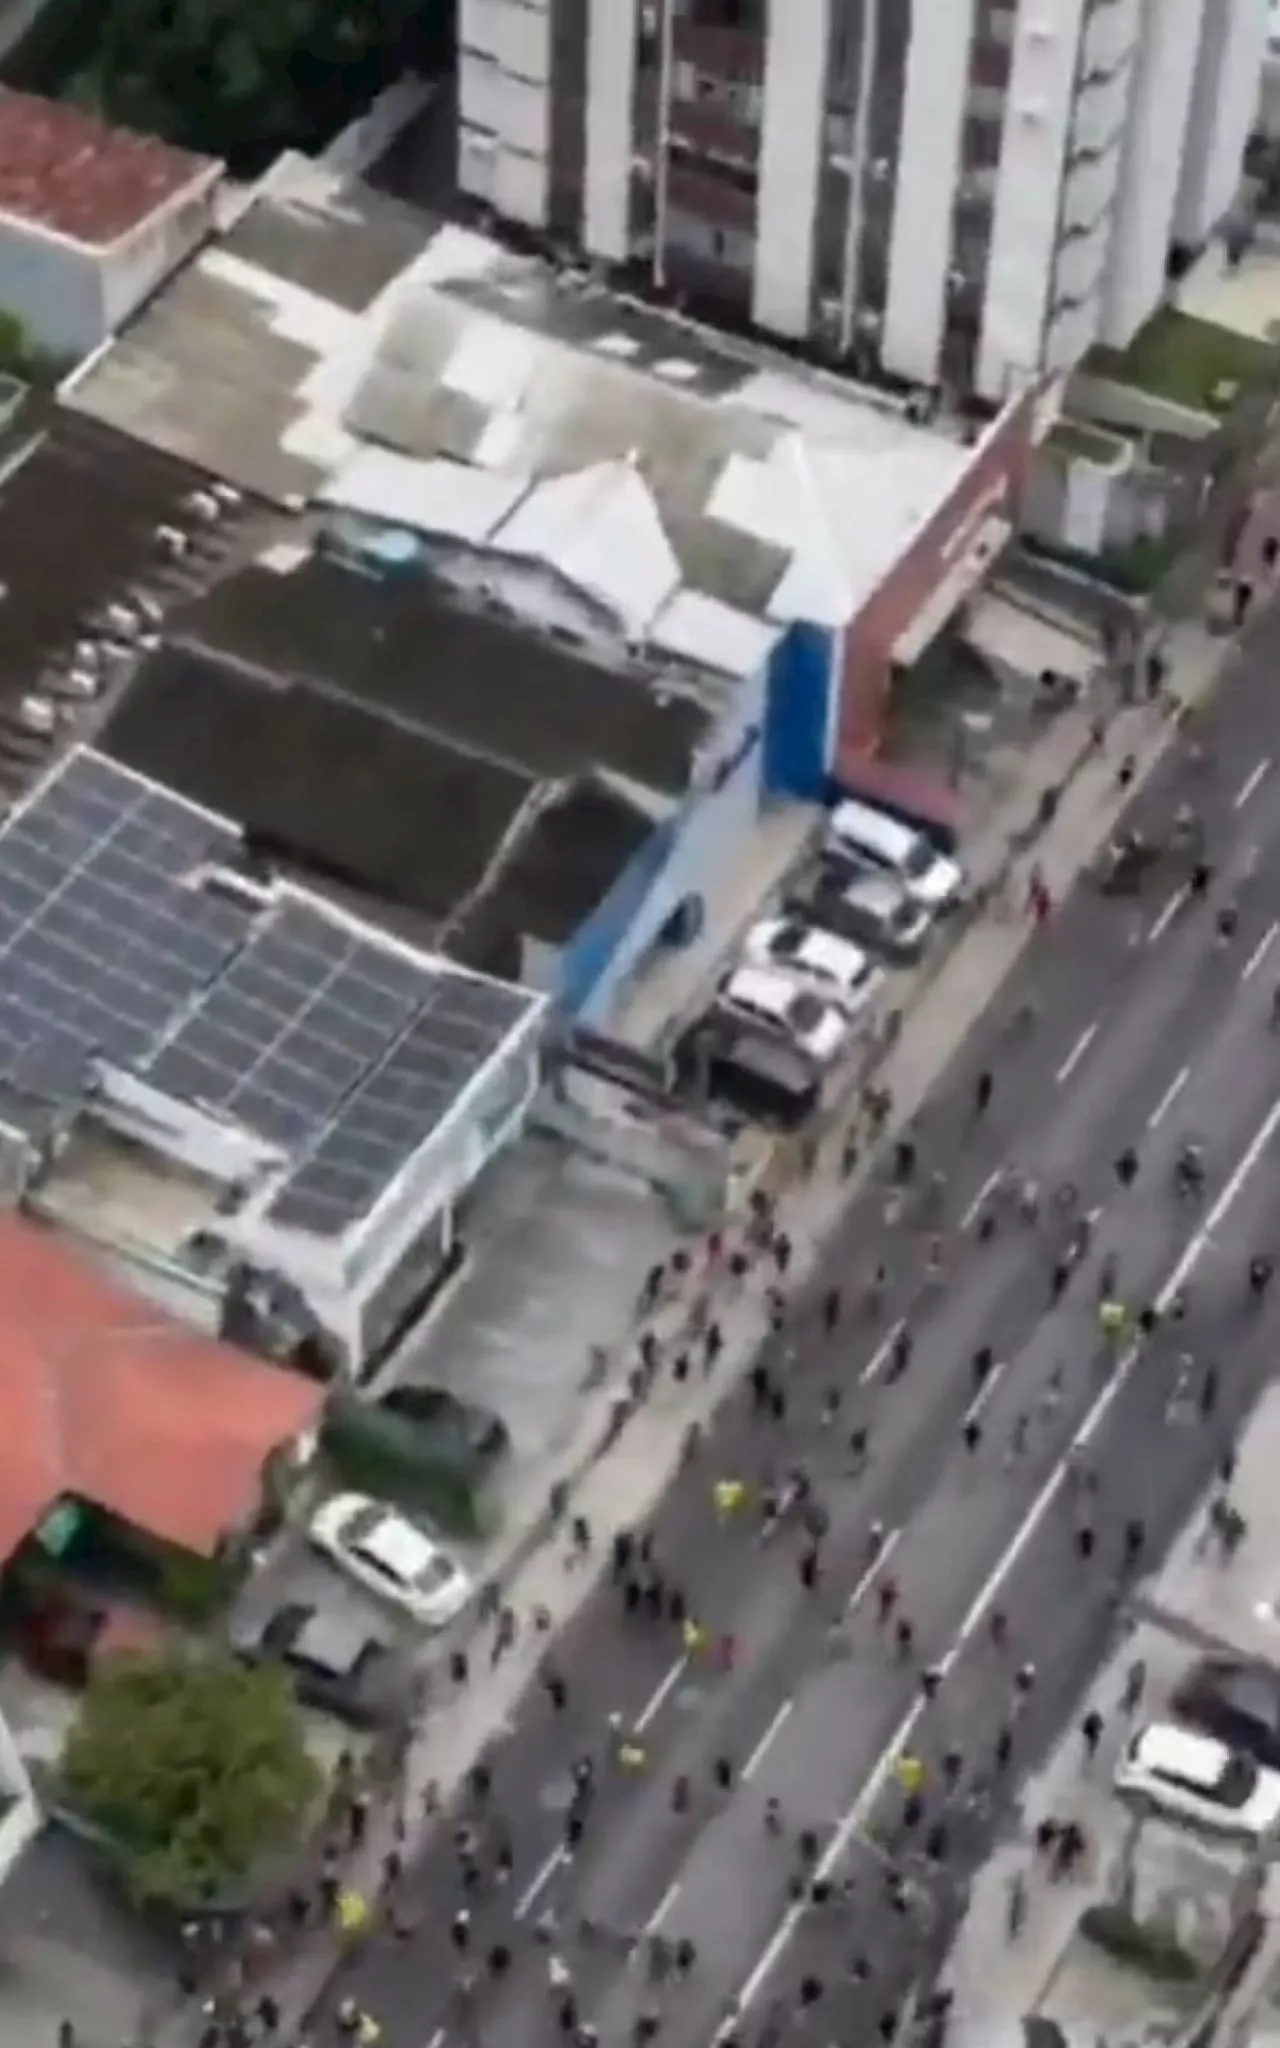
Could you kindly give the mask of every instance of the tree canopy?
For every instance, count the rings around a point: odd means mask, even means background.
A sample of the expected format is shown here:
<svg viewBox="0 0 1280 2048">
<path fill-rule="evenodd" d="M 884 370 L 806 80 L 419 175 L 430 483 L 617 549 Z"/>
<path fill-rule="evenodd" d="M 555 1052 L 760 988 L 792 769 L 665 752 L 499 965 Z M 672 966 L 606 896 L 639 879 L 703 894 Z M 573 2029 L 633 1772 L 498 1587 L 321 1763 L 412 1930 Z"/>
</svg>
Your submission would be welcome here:
<svg viewBox="0 0 1280 2048">
<path fill-rule="evenodd" d="M 91 1679 L 63 1754 L 61 1790 L 69 1806 L 103 1833 L 120 1858 L 131 1889 L 142 1902 L 188 1908 L 226 1896 L 244 1883 L 265 1860 L 298 1842 L 316 1806 L 322 1776 L 305 1746 L 301 1718 L 286 1677 L 272 1668 L 247 1668 L 231 1657 L 169 1653 L 114 1659 Z"/>
<path fill-rule="evenodd" d="M 327 139 L 408 65 L 427 69 L 442 60 L 447 42 L 447 6 L 438 0 L 276 0 L 113 0 L 109 7 L 98 2 L 78 43 L 69 94 L 109 119 L 230 161 L 235 169 L 253 172 L 285 146 L 310 148 Z"/>
</svg>

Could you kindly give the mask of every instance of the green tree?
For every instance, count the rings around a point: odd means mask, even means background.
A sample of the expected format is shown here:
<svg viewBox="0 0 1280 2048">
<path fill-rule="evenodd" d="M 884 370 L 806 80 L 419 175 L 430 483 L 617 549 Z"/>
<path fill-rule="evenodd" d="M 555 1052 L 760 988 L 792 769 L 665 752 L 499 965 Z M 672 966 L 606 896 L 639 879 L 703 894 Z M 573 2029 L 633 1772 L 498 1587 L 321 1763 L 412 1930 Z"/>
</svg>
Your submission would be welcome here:
<svg viewBox="0 0 1280 2048">
<path fill-rule="evenodd" d="M 446 8 L 407 0 L 253 0 L 114 0 L 92 11 L 93 41 L 76 57 L 70 89 L 76 98 L 111 119 L 230 160 L 235 169 L 253 170 L 285 146 L 310 147 L 329 136 L 406 66 L 428 67 L 444 59 Z"/>
<path fill-rule="evenodd" d="M 187 1908 L 234 1891 L 269 1857 L 296 1844 L 316 1807 L 322 1776 L 305 1747 L 301 1717 L 285 1676 L 270 1668 L 249 1668 L 228 1657 L 166 1653 L 113 1660 L 89 1683 L 59 1767 L 62 1793 L 68 1805 L 101 1831 L 119 1855 L 130 1888 L 141 1902 Z"/>
</svg>

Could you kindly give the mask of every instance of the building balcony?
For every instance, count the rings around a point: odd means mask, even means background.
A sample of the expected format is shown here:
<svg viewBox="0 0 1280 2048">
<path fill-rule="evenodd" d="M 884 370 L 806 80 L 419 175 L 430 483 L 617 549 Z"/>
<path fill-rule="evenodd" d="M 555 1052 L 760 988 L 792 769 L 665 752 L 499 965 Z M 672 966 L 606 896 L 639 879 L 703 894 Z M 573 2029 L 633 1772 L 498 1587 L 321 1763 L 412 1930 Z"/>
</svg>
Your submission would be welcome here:
<svg viewBox="0 0 1280 2048">
<path fill-rule="evenodd" d="M 1067 169 L 1062 182 L 1060 208 L 1060 230 L 1064 237 L 1090 233 L 1113 204 L 1118 182 L 1118 153 L 1114 151 L 1076 160 Z"/>
<path fill-rule="evenodd" d="M 1127 118 L 1131 80 L 1132 47 L 1116 68 L 1106 73 L 1096 72 L 1083 76 L 1078 83 L 1069 132 L 1071 151 L 1096 151 L 1107 145 L 1122 129 Z"/>
<path fill-rule="evenodd" d="M 756 199 L 754 193 L 744 189 L 727 174 L 703 160 L 695 164 L 672 154 L 667 168 L 666 198 L 668 208 L 707 223 L 714 228 L 736 231 L 754 237 L 756 222 Z"/>
<path fill-rule="evenodd" d="M 669 128 L 672 139 L 697 154 L 753 167 L 758 162 L 759 138 L 757 130 L 718 108 L 705 104 L 672 99 L 669 112 Z"/>
<path fill-rule="evenodd" d="M 675 61 L 689 63 L 697 70 L 713 77 L 761 84 L 764 78 L 766 39 L 762 32 L 735 28 L 702 26 L 677 18 L 672 25 L 672 55 Z"/>
</svg>

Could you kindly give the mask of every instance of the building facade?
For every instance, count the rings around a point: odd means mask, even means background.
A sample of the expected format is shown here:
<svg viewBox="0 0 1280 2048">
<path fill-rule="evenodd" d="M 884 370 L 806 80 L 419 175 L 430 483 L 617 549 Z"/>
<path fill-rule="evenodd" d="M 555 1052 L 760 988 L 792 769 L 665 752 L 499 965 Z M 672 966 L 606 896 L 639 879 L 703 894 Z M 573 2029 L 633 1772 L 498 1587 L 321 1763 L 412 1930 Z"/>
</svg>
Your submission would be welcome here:
<svg viewBox="0 0 1280 2048">
<path fill-rule="evenodd" d="M 460 184 L 500 214 L 734 317 L 924 385 L 948 384 L 997 402 L 1032 377 L 1072 365 L 1095 339 L 1123 347 L 1158 303 L 1174 252 L 1202 244 L 1231 204 L 1255 107 L 1266 41 L 1267 0 L 832 0 L 462 0 Z"/>
<path fill-rule="evenodd" d="M 100 346 L 213 231 L 221 165 L 151 138 L 109 126 L 79 108 L 0 88 L 0 313 L 19 323 L 24 344 L 63 363 L 75 363 Z"/>
</svg>

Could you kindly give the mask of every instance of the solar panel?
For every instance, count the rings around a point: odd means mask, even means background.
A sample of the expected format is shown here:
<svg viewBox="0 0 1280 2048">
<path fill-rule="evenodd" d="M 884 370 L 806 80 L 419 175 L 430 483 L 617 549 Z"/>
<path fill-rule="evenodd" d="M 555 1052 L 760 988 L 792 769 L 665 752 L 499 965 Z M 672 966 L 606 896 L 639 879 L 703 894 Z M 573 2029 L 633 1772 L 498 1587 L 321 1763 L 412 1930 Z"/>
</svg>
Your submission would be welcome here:
<svg viewBox="0 0 1280 2048">
<path fill-rule="evenodd" d="M 39 1075 L 60 1100 L 77 1098 L 99 1058 L 145 1074 L 153 1086 L 179 1100 L 218 1110 L 304 1162 L 277 1199 L 274 1215 L 328 1233 L 363 1213 L 529 1008 L 526 993 L 444 970 L 304 901 L 289 899 L 266 909 L 231 890 L 208 887 L 208 872 L 240 849 L 237 832 L 100 755 L 78 750 L 0 832 L 0 1081 Z"/>
<path fill-rule="evenodd" d="M 427 1002 L 376 1071 L 356 1090 L 319 1143 L 281 1190 L 270 1212 L 276 1221 L 322 1234 L 336 1234 L 364 1214 L 530 1009 L 528 992 L 448 972 L 434 979 Z"/>
<path fill-rule="evenodd" d="M 76 752 L 0 833 L 0 1070 L 33 1063 L 66 1075 L 98 1056 L 125 1063 L 141 1056 L 165 1029 L 174 1011 L 217 974 L 236 947 L 244 922 L 190 886 L 191 874 L 234 842 L 231 833 L 167 793 L 92 753 Z"/>
<path fill-rule="evenodd" d="M 391 1047 L 424 1001 L 432 984 L 423 968 L 304 904 L 286 904 L 272 913 L 152 1063 L 149 1078 L 163 1090 L 216 1109 L 288 1150 L 316 1138 Z"/>
</svg>

